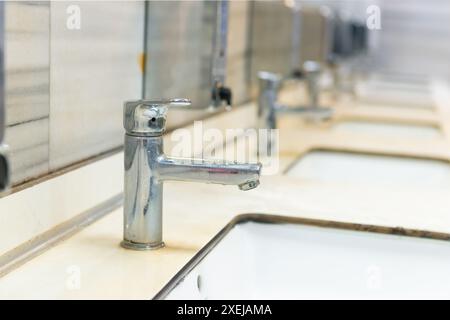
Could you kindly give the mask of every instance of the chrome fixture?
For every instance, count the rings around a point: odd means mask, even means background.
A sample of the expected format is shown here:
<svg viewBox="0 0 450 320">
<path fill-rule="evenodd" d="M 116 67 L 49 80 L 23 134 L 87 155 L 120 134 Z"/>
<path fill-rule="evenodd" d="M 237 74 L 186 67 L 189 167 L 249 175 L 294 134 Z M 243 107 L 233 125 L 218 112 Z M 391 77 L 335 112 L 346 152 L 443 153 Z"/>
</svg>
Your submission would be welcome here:
<svg viewBox="0 0 450 320">
<path fill-rule="evenodd" d="M 319 108 L 318 103 L 319 105 L 319 79 L 321 71 L 321 67 L 319 63 L 314 61 L 306 61 L 303 65 L 303 72 L 305 79 L 307 87 L 307 91 L 309 96 L 309 103 L 307 107 L 309 107 L 314 110 Z"/>
<path fill-rule="evenodd" d="M 304 106 L 294 107 L 283 106 L 277 102 L 278 97 L 278 93 L 282 85 L 283 79 L 281 75 L 263 71 L 258 73 L 259 87 L 258 110 L 258 116 L 259 128 L 276 129 L 276 121 L 278 113 L 294 113 L 309 119 L 322 120 L 327 120 L 331 118 L 333 113 L 332 109 L 318 106 L 318 96 L 319 92 L 318 79 L 320 72 L 320 66 L 317 62 L 307 61 L 304 64 L 302 73 L 307 85 L 309 100 L 308 104 Z"/>
<path fill-rule="evenodd" d="M 236 185 L 242 190 L 249 190 L 258 186 L 261 168 L 261 164 L 250 164 L 228 163 L 200 159 L 174 158 L 166 156 L 163 151 L 163 135 L 165 128 L 167 111 L 169 107 L 187 107 L 192 103 L 188 99 L 173 99 L 172 100 L 152 101 L 147 100 L 129 101 L 124 104 L 125 149 L 124 224 L 124 239 L 121 244 L 124 248 L 139 250 L 157 249 L 164 246 L 162 238 L 162 215 L 163 185 L 164 181 L 188 181 L 221 184 L 226 185 Z"/>
<path fill-rule="evenodd" d="M 8 187 L 9 183 L 9 164 L 7 154 L 7 146 L 3 144 L 4 131 L 5 127 L 5 121 L 4 117 L 5 113 L 5 71 L 4 56 L 5 48 L 4 15 L 4 4 L 2 1 L 0 4 L 0 192 L 4 190 Z"/>
<path fill-rule="evenodd" d="M 230 4 L 228 0 L 216 0 L 212 1 L 146 1 L 145 12 L 145 35 L 144 39 L 145 55 L 143 90 L 142 98 L 172 96 L 174 91 L 192 98 L 192 107 L 188 109 L 201 113 L 222 111 L 230 108 L 233 102 L 232 92 L 226 80 L 227 68 L 228 13 Z M 176 48 L 165 41 L 165 36 L 170 36 L 170 44 L 176 44 Z M 190 74 L 194 75 L 190 78 L 185 76 Z M 164 17 L 173 17 L 168 20 Z"/>
<path fill-rule="evenodd" d="M 213 42 L 211 74 L 212 82 L 211 104 L 210 107 L 213 110 L 221 106 L 225 103 L 226 108 L 231 108 L 232 104 L 232 93 L 231 89 L 225 86 L 227 53 L 228 18 L 228 12 L 229 4 L 228 0 L 219 0 L 211 2 L 215 5 L 215 26 Z"/>
<path fill-rule="evenodd" d="M 320 73 L 320 67 L 318 63 L 310 61 L 304 63 L 302 74 L 302 78 L 306 79 L 309 100 L 308 104 L 304 106 L 292 107 L 282 105 L 277 102 L 278 98 L 278 93 L 282 85 L 284 78 L 280 75 L 264 71 L 258 72 L 259 88 L 258 107 L 257 111 L 258 123 L 258 129 L 277 129 L 277 120 L 278 114 L 295 114 L 303 117 L 308 120 L 319 121 L 329 120 L 333 114 L 333 109 L 318 106 L 318 77 Z M 260 141 L 261 146 L 267 144 L 267 150 L 272 150 L 273 141 L 269 134 L 266 141 Z M 259 150 L 258 154 L 262 155 Z"/>
<path fill-rule="evenodd" d="M 327 61 L 333 78 L 334 86 L 334 93 L 337 98 L 342 93 L 348 93 L 355 96 L 355 86 L 359 74 L 364 71 L 370 49 L 369 44 L 370 40 L 368 30 L 365 21 L 359 21 L 355 19 L 347 12 L 338 11 L 333 15 L 332 24 L 332 28 L 331 49 Z"/>
</svg>

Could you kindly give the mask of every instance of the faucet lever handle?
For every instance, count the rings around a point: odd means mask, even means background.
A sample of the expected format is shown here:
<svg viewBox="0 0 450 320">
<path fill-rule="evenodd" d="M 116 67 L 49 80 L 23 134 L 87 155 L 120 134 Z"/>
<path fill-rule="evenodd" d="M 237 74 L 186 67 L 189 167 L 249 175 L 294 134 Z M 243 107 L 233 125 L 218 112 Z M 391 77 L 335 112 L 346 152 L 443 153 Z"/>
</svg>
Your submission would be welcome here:
<svg viewBox="0 0 450 320">
<path fill-rule="evenodd" d="M 126 101 L 124 105 L 124 127 L 127 133 L 134 135 L 153 136 L 161 135 L 165 130 L 167 111 L 168 108 L 183 108 L 191 105 L 191 101 L 188 99 L 178 99 L 144 100 Z"/>
</svg>

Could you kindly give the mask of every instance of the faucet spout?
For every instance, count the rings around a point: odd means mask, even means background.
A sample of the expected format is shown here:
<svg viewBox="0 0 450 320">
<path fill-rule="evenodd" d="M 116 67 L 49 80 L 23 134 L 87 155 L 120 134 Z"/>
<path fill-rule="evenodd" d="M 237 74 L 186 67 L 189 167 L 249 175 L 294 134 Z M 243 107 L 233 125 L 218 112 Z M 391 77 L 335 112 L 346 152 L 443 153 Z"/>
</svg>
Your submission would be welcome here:
<svg viewBox="0 0 450 320">
<path fill-rule="evenodd" d="M 163 156 L 158 159 L 158 178 L 161 180 L 186 181 L 228 185 L 235 185 L 239 186 L 241 190 L 251 190 L 247 186 L 251 186 L 256 187 L 259 183 L 259 179 L 262 165 L 260 163 L 252 164 L 246 164 L 209 160 L 181 158 L 175 158 Z"/>
</svg>

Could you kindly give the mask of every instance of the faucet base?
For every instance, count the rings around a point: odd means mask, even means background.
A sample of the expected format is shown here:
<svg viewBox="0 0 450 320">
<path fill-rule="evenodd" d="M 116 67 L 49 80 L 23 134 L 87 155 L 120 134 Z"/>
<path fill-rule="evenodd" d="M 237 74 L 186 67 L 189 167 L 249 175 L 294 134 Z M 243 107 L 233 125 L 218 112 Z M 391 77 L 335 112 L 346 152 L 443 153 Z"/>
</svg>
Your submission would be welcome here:
<svg viewBox="0 0 450 320">
<path fill-rule="evenodd" d="M 138 243 L 126 240 L 121 241 L 121 246 L 126 249 L 141 251 L 153 250 L 157 249 L 162 248 L 165 246 L 164 242 L 154 243 Z"/>
</svg>

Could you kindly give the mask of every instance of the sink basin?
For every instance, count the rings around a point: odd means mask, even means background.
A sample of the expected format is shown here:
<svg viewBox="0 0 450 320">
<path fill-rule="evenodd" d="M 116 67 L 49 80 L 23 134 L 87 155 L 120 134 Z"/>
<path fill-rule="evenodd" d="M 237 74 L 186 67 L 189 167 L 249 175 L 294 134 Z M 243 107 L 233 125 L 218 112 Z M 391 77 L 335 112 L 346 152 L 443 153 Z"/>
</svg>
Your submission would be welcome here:
<svg viewBox="0 0 450 320">
<path fill-rule="evenodd" d="M 421 75 L 421 76 L 409 74 L 382 73 L 376 73 L 378 74 L 373 74 L 365 81 L 370 82 L 379 82 L 386 83 L 396 85 L 403 85 L 419 87 L 429 89 L 430 85 L 430 79 Z"/>
<path fill-rule="evenodd" d="M 383 228 L 325 221 L 253 214 L 240 216 L 232 222 L 209 243 L 169 282 L 155 298 L 160 299 L 397 299 L 450 298 L 450 246 L 447 235 L 438 233 L 402 230 L 402 234 L 414 234 L 429 239 L 395 234 L 399 233 L 399 229 Z"/>
<path fill-rule="evenodd" d="M 433 109 L 433 105 L 434 105 L 430 89 L 426 86 L 411 84 L 393 83 L 374 81 L 368 81 L 370 82 L 358 84 L 356 90 L 359 100 L 370 105 L 392 105 L 398 107 L 413 107 L 418 108 Z"/>
<path fill-rule="evenodd" d="M 335 124 L 332 129 L 337 132 L 347 132 L 378 135 L 407 138 L 423 138 L 430 139 L 443 138 L 440 129 L 431 125 L 420 125 L 396 123 L 392 123 L 372 121 L 352 120 L 342 121 Z"/>
<path fill-rule="evenodd" d="M 286 174 L 290 176 L 297 177 L 306 180 L 311 180 L 323 182 L 342 183 L 350 183 L 367 185 L 398 186 L 406 188 L 450 188 L 450 166 L 448 162 L 436 160 L 390 156 L 356 153 L 321 150 L 312 151 L 303 156 L 289 168 Z"/>
<path fill-rule="evenodd" d="M 368 83 L 373 89 L 377 90 L 381 90 L 399 92 L 408 92 L 413 91 L 413 93 L 417 93 L 430 95 L 431 93 L 430 89 L 427 85 L 419 84 L 402 82 L 388 81 L 372 81 Z"/>
</svg>

